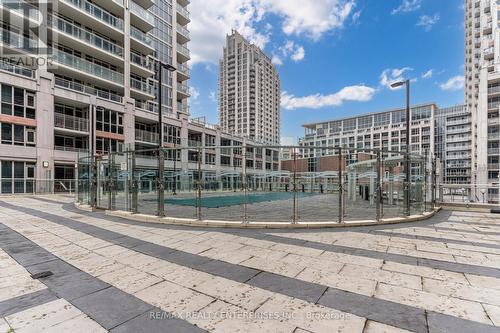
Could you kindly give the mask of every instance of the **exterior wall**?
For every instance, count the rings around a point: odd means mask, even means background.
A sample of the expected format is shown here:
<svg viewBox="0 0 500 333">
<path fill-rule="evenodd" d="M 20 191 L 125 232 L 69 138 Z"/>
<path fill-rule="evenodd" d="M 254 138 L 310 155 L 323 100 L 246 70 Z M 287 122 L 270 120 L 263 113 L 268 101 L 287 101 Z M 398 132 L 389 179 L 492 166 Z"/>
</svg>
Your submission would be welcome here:
<svg viewBox="0 0 500 333">
<path fill-rule="evenodd" d="M 369 149 L 380 149 L 396 151 L 405 151 L 405 126 L 403 109 L 395 109 L 380 112 L 316 123 L 304 125 L 305 131 L 305 137 L 299 140 L 299 145 L 304 147 L 300 152 L 301 157 L 316 157 L 334 155 L 335 149 L 308 149 L 307 146 L 324 147 L 339 147 Z M 411 112 L 412 119 L 411 124 L 413 133 L 410 137 L 412 141 L 411 146 L 411 151 L 417 154 L 434 153 L 434 116 L 438 107 L 434 104 L 425 104 L 412 107 Z"/>
<path fill-rule="evenodd" d="M 216 135 L 218 144 L 221 137 L 228 137 L 234 142 L 247 142 L 242 138 L 223 133 L 220 128 L 190 120 L 188 104 L 189 93 L 187 84 L 190 75 L 187 63 L 190 58 L 188 45 L 190 37 L 187 27 L 189 21 L 188 0 L 126 1 L 124 6 L 107 0 L 95 0 L 88 6 L 96 6 L 117 24 L 113 26 L 84 7 L 76 9 L 73 2 L 59 2 L 58 11 L 64 18 L 52 15 L 63 22 L 54 29 L 59 52 L 64 52 L 64 59 L 54 58 L 56 66 L 42 67 L 35 69 L 2 63 L 0 67 L 0 87 L 22 88 L 35 96 L 35 120 L 0 112 L 0 124 L 25 125 L 35 128 L 37 138 L 33 144 L 0 143 L 0 177 L 2 183 L 11 181 L 15 185 L 16 180 L 6 180 L 6 175 L 11 178 L 15 168 L 25 162 L 23 178 L 52 179 L 61 177 L 72 179 L 76 173 L 74 168 L 79 156 L 131 149 L 148 149 L 157 147 L 160 141 L 158 134 L 158 107 L 154 88 L 158 83 L 154 75 L 157 61 L 173 65 L 177 70 L 172 73 L 164 69 L 162 90 L 163 94 L 163 126 L 174 125 L 180 128 L 180 145 L 187 147 L 189 132 L 198 132 L 204 135 Z M 99 34 L 91 36 L 100 42 L 93 44 L 69 35 L 76 27 L 89 28 Z M 216 165 L 203 165 L 203 170 L 242 170 L 236 165 L 220 166 L 221 155 L 217 152 Z M 266 172 L 279 169 L 278 151 L 274 152 L 267 171 L 265 161 L 261 170 L 251 169 L 256 172 Z M 188 162 L 188 151 L 184 150 L 176 168 L 187 170 L 193 169 L 193 163 Z M 39 182 L 37 191 L 50 190 L 51 182 Z M 70 65 L 63 62 L 73 58 L 86 64 L 86 68 L 78 68 L 78 62 Z M 143 166 L 156 165 L 152 159 L 143 158 Z M 164 137 L 161 144 L 165 147 L 172 146 Z M 4 186 L 5 194 L 13 190 L 14 186 Z M 166 161 L 167 168 L 173 168 L 173 161 Z M 105 74 L 111 72 L 116 81 Z M 1 168 L 3 161 L 5 168 L 4 177 Z M 13 160 L 20 163 L 14 166 Z M 69 25 L 72 29 L 64 30 Z"/>
<path fill-rule="evenodd" d="M 475 186 L 488 192 L 486 197 L 489 202 L 498 202 L 499 165 L 497 161 L 499 157 L 498 146 L 500 141 L 499 118 L 500 74 L 497 61 L 500 54 L 500 46 L 498 42 L 499 30 L 498 24 L 500 5 L 497 1 L 489 0 L 481 1 L 465 0 L 465 103 L 471 113 L 472 131 L 472 143 L 473 150 L 471 166 L 471 181 Z"/>
<path fill-rule="evenodd" d="M 231 35 L 227 35 L 226 46 L 223 51 L 223 57 L 220 61 L 219 88 L 219 109 L 220 123 L 225 132 L 246 137 L 256 141 L 268 144 L 279 144 L 280 140 L 280 83 L 279 76 L 270 58 L 265 55 L 260 49 L 246 41 L 238 32 L 233 31 Z"/>
</svg>

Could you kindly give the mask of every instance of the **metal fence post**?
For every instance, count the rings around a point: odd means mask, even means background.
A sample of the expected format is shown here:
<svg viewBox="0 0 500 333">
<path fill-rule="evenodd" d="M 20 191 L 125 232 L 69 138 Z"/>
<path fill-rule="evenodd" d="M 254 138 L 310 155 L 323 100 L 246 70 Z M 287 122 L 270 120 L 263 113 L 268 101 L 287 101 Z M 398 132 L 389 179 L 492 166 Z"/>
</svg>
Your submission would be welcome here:
<svg viewBox="0 0 500 333">
<path fill-rule="evenodd" d="M 382 195 L 381 186 L 381 155 L 380 151 L 377 151 L 377 158 L 376 167 L 377 177 L 375 189 L 376 197 L 376 220 L 379 221 L 381 220 L 381 193 Z"/>
<path fill-rule="evenodd" d="M 342 148 L 338 148 L 338 157 L 339 155 L 338 164 L 338 181 L 339 209 L 339 214 L 338 219 L 339 223 L 343 223 L 344 217 L 343 204 L 344 206 L 343 199 L 343 169 L 342 152 Z"/>
<path fill-rule="evenodd" d="M 136 154 L 134 150 L 131 154 L 131 168 L 130 172 L 131 178 L 131 188 L 132 196 L 131 209 L 134 214 L 138 213 L 138 182 L 135 176 L 136 162 Z"/>
<path fill-rule="evenodd" d="M 201 150 L 202 149 L 198 148 L 198 154 L 197 158 L 198 166 L 198 176 L 197 197 L 197 218 L 198 220 L 202 220 L 202 206 L 201 208 L 202 200 L 202 176 L 201 165 L 202 159 Z"/>
<path fill-rule="evenodd" d="M 159 217 L 163 217 L 165 216 L 164 207 L 164 153 L 162 148 L 158 148 L 158 177 L 157 188 L 158 194 L 157 192 L 158 202 L 158 215 Z"/>
<path fill-rule="evenodd" d="M 293 148 L 293 159 L 294 163 L 293 168 L 293 207 L 292 218 L 292 222 L 294 225 L 297 221 L 297 159 L 296 148 Z"/>
<path fill-rule="evenodd" d="M 411 182 L 411 166 L 410 155 L 409 151 L 405 153 L 405 181 L 404 188 L 405 202 L 405 206 L 406 216 L 410 216 L 411 214 L 410 204 Z M 408 141 L 406 145 L 409 145 Z"/>
<path fill-rule="evenodd" d="M 427 212 L 427 201 L 428 181 L 428 163 L 429 161 L 428 156 L 428 151 L 426 148 L 425 152 L 424 171 L 424 197 L 423 195 L 424 203 L 424 212 Z"/>
<path fill-rule="evenodd" d="M 92 157 L 91 157 L 90 161 L 91 167 L 90 167 L 92 171 L 91 174 L 90 186 L 91 188 L 90 200 L 92 208 L 96 208 L 97 204 L 97 174 L 98 170 L 97 165 L 97 157 L 96 156 Z"/>
<path fill-rule="evenodd" d="M 243 147 L 243 160 L 242 164 L 243 168 L 243 188 L 244 194 L 243 215 L 243 223 L 248 223 L 247 209 L 248 199 L 248 192 L 247 171 L 246 161 L 247 157 L 247 150 L 246 143 Z"/>
<path fill-rule="evenodd" d="M 432 164 L 432 171 L 431 169 L 432 175 L 432 179 L 431 190 L 432 188 L 431 195 L 432 209 L 434 210 L 436 206 L 436 159 L 435 155 L 434 155 L 431 162 Z"/>
</svg>

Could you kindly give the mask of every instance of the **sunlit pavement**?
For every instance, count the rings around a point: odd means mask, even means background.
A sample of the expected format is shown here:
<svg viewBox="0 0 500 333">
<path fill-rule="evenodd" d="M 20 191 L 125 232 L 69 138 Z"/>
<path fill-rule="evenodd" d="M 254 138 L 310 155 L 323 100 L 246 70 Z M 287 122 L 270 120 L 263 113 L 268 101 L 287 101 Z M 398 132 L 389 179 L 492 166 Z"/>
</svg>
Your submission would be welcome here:
<svg viewBox="0 0 500 333">
<path fill-rule="evenodd" d="M 479 213 L 441 212 L 428 221 L 388 226 L 326 230 L 270 230 L 206 229 L 141 223 L 108 216 L 101 212 L 89 213 L 74 209 L 71 198 L 61 196 L 1 197 L 0 203 L 0 332 L 94 332 L 344 332 L 500 332 L 500 219 L 495 215 Z M 51 271 L 51 276 L 33 280 L 30 274 Z"/>
</svg>

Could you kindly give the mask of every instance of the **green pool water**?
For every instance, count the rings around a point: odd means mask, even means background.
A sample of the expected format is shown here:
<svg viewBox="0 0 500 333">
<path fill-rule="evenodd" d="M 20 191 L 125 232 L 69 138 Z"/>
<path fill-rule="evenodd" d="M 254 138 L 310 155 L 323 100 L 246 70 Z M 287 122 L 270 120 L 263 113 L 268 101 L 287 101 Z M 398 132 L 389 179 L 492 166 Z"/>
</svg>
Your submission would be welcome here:
<svg viewBox="0 0 500 333">
<path fill-rule="evenodd" d="M 208 208 L 217 208 L 238 205 L 242 205 L 244 202 L 244 195 L 236 194 L 234 195 L 227 195 L 202 197 L 201 202 L 201 207 Z M 251 204 L 271 201 L 290 200 L 293 198 L 293 192 L 270 192 L 266 193 L 249 193 L 247 196 L 247 203 Z M 167 204 L 186 206 L 197 206 L 197 198 L 169 198 L 164 201 Z M 310 193 L 297 192 L 297 197 L 306 197 L 313 196 L 316 194 Z"/>
</svg>

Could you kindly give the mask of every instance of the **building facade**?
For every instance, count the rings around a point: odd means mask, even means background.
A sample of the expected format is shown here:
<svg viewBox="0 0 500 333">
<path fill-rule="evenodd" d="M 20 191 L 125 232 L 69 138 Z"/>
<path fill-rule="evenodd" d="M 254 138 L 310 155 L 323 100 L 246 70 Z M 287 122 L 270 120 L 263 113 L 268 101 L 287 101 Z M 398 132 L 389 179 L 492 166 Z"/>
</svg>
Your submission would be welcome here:
<svg viewBox="0 0 500 333">
<path fill-rule="evenodd" d="M 472 180 L 472 118 L 470 113 L 465 105 L 459 105 L 450 107 L 438 109 L 436 113 L 436 122 L 435 138 L 436 154 L 443 163 L 443 181 L 447 184 L 470 184 Z"/>
<path fill-rule="evenodd" d="M 232 31 L 232 35 L 227 35 L 226 44 L 223 51 L 223 57 L 220 61 L 219 86 L 219 114 L 221 127 L 229 133 L 267 144 L 276 145 L 280 143 L 280 80 L 276 69 L 268 56 L 263 53 L 257 46 L 251 44 L 236 31 Z"/>
<path fill-rule="evenodd" d="M 118 1 L 98 0 L 91 1 L 52 0 L 52 7 L 44 8 L 45 2 L 2 1 L 2 30 L 0 74 L 0 93 L 2 100 L 0 115 L 0 194 L 55 190 L 65 190 L 76 176 L 75 164 L 79 155 L 103 154 L 131 149 L 138 151 L 157 147 L 160 140 L 164 147 L 181 146 L 210 142 L 216 144 L 243 143 L 244 139 L 223 134 L 218 128 L 190 119 L 188 105 L 189 91 L 187 83 L 190 75 L 187 63 L 190 58 L 188 25 L 189 21 L 188 0 L 163 0 L 159 1 L 141 0 Z M 158 60 L 176 67 L 175 72 L 163 71 L 163 138 L 159 138 L 156 65 Z M 240 166 L 237 154 L 209 154 L 203 156 L 204 168 L 209 169 Z M 273 152 L 255 154 L 255 170 L 273 170 Z M 26 27 L 35 24 L 41 14 L 47 22 L 47 37 L 36 36 Z M 189 168 L 195 155 L 184 149 L 176 155 L 177 168 Z M 22 59 L 39 58 L 46 60 L 30 63 Z M 45 44 L 48 52 L 39 52 Z M 266 153 L 271 155 L 266 164 Z M 147 166 L 147 155 L 144 160 Z"/>
<path fill-rule="evenodd" d="M 500 29 L 498 25 L 500 5 L 497 1 L 491 0 L 482 1 L 476 0 L 465 0 L 465 103 L 471 113 L 472 130 L 471 134 L 473 151 L 471 165 L 471 181 L 477 187 L 487 191 L 488 201 L 493 202 L 498 202 L 499 163 L 500 125 L 499 119 L 500 97 L 500 73 L 498 67 L 498 60 L 500 56 L 500 45 L 497 40 Z"/>
<path fill-rule="evenodd" d="M 380 112 L 322 122 L 303 125 L 305 129 L 305 137 L 299 140 L 299 145 L 304 147 L 300 152 L 301 157 L 308 158 L 335 155 L 335 149 L 307 149 L 308 146 L 322 147 L 320 146 L 392 150 L 397 151 L 406 151 L 406 130 L 405 125 L 406 113 L 405 109 L 394 109 Z M 411 107 L 411 152 L 417 154 L 434 153 L 434 141 L 435 134 L 434 118 L 438 107 L 434 104 L 424 104 Z"/>
</svg>

